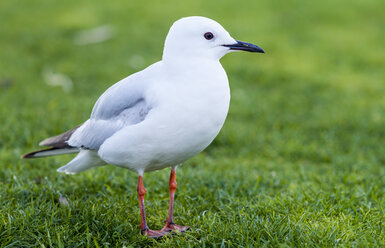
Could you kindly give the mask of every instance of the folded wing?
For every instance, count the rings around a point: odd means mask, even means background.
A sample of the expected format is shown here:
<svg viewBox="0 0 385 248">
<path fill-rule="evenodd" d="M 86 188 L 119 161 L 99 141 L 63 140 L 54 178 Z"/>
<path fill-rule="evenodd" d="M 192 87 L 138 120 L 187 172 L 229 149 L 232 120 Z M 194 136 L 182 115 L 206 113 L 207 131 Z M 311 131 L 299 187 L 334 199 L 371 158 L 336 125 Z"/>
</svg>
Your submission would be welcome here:
<svg viewBox="0 0 385 248">
<path fill-rule="evenodd" d="M 139 76 L 135 74 L 125 79 L 124 79 L 111 87 L 99 98 L 94 107 L 90 119 L 73 132 L 67 142 L 72 147 L 84 148 L 94 150 L 98 150 L 102 143 L 116 132 L 126 126 L 136 124 L 144 120 L 151 109 L 144 96 L 144 89 L 146 82 L 137 77 Z"/>
</svg>

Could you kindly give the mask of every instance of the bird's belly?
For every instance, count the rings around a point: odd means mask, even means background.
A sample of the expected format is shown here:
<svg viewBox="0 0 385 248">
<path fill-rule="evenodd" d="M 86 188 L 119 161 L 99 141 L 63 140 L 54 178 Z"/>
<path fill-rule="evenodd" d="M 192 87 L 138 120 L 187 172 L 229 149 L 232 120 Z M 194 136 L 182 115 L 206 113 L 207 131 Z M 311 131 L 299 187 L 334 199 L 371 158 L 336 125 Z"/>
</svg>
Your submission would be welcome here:
<svg viewBox="0 0 385 248">
<path fill-rule="evenodd" d="M 162 169 L 166 167 L 173 166 L 180 164 L 203 150 L 212 142 L 219 132 L 223 124 L 227 114 L 227 109 L 223 108 L 222 112 L 217 109 L 212 114 L 210 110 L 194 111 L 180 111 L 176 110 L 168 115 L 164 115 L 165 111 L 159 111 L 163 116 L 150 116 L 144 121 L 138 125 L 128 127 L 115 135 L 107 141 L 100 149 L 99 154 L 106 162 L 138 172 L 143 171 L 150 171 Z"/>
<path fill-rule="evenodd" d="M 168 130 L 163 130 L 166 135 L 158 138 L 162 145 L 152 147 L 149 151 L 156 151 L 151 161 L 146 167 L 146 171 L 157 170 L 169 166 L 178 165 L 202 151 L 212 142 L 219 132 L 221 126 L 217 126 L 208 128 L 204 128 L 203 125 L 196 123 L 196 126 L 184 129 L 179 127 L 171 128 Z"/>
</svg>

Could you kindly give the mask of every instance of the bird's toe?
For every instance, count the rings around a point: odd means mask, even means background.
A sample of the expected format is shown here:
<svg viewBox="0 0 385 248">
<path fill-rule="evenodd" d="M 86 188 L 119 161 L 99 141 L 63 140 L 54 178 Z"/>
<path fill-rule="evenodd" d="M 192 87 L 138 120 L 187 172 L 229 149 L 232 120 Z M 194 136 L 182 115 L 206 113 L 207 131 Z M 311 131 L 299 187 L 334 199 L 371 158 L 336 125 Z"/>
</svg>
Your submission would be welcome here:
<svg viewBox="0 0 385 248">
<path fill-rule="evenodd" d="M 163 229 L 159 231 L 155 230 L 147 229 L 143 230 L 142 229 L 142 234 L 148 237 L 153 238 L 159 238 L 161 237 L 169 234 L 169 232 L 163 231 Z"/>
<path fill-rule="evenodd" d="M 188 226 L 184 226 L 173 224 L 166 224 L 161 230 L 161 231 L 166 232 L 184 232 L 186 231 L 191 228 Z"/>
</svg>

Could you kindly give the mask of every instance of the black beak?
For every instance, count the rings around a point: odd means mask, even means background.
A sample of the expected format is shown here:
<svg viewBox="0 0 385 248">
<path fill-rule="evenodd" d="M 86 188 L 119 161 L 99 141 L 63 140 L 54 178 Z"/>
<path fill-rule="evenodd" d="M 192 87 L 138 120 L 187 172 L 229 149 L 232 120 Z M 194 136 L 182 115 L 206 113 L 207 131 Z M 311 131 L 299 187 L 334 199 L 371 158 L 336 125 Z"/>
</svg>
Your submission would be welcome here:
<svg viewBox="0 0 385 248">
<path fill-rule="evenodd" d="M 240 41 L 237 41 L 237 43 L 229 45 L 221 45 L 223 46 L 231 48 L 229 49 L 232 50 L 238 50 L 251 52 L 264 53 L 265 53 L 263 49 L 253 44 Z"/>
</svg>

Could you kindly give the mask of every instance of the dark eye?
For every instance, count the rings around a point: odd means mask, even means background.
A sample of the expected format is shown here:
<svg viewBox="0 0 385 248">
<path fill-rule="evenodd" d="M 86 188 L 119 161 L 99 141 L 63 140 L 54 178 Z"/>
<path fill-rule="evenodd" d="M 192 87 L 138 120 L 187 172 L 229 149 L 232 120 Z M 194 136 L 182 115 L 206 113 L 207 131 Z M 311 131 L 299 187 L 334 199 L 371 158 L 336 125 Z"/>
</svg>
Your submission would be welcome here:
<svg viewBox="0 0 385 248">
<path fill-rule="evenodd" d="M 208 40 L 210 40 L 214 38 L 214 36 L 211 32 L 207 32 L 204 34 L 204 38 Z"/>
</svg>

